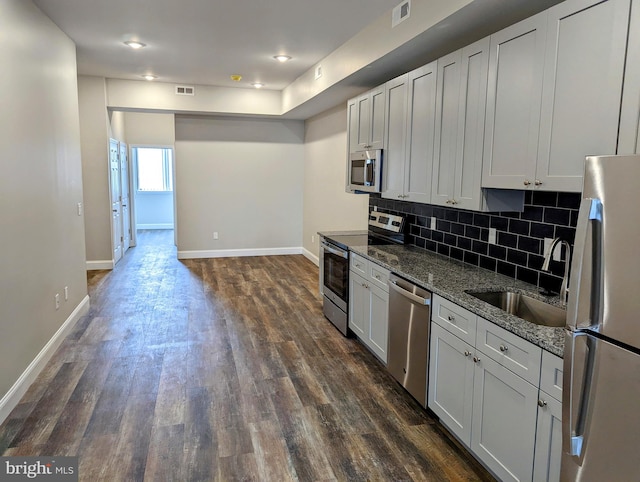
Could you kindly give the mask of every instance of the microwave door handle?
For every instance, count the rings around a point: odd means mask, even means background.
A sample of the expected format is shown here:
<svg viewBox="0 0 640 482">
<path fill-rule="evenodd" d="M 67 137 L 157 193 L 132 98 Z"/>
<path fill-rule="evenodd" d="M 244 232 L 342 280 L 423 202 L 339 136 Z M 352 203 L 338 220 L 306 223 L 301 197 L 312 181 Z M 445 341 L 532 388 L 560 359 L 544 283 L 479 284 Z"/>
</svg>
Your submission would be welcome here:
<svg viewBox="0 0 640 482">
<path fill-rule="evenodd" d="M 374 178 L 375 160 L 371 159 L 366 159 L 365 163 L 364 184 L 367 186 L 373 186 L 374 182 Z"/>
</svg>

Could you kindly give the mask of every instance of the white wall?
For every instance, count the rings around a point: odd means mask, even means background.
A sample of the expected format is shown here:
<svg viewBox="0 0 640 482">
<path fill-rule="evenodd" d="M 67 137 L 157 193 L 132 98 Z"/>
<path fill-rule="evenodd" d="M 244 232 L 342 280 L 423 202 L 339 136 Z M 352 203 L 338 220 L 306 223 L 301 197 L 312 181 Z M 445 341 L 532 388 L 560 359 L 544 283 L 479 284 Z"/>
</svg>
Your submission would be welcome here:
<svg viewBox="0 0 640 482">
<path fill-rule="evenodd" d="M 346 171 L 347 123 L 346 104 L 342 104 L 305 121 L 305 162 L 304 185 L 303 246 L 310 258 L 318 258 L 318 231 L 367 229 L 368 201 L 369 196 L 365 194 L 351 194 L 345 192 Z"/>
<path fill-rule="evenodd" d="M 304 165 L 304 125 L 302 121 L 186 116 L 176 116 L 176 136 L 175 151 L 176 175 L 177 233 L 179 257 L 218 256 L 221 250 L 248 250 L 237 254 L 283 252 L 301 248 Z M 219 240 L 213 240 L 213 231 L 219 232 Z"/>
<path fill-rule="evenodd" d="M 135 220 L 137 229 L 174 229 L 174 209 L 173 192 L 137 192 L 135 195 Z"/>
<path fill-rule="evenodd" d="M 2 0 L 0 10 L 0 90 L 2 94 L 0 102 L 0 164 L 2 171 L 0 178 L 0 293 L 0 351 L 3 360 L 0 375 L 0 421 L 21 393 L 16 383 L 45 346 L 66 321 L 73 319 L 74 310 L 87 305 L 84 228 L 83 217 L 77 214 L 77 204 L 83 201 L 75 44 L 28 0 Z M 60 307 L 56 311 L 54 299 L 56 293 L 63 294 L 64 286 L 69 286 L 69 298 L 66 302 L 62 295 Z"/>
</svg>

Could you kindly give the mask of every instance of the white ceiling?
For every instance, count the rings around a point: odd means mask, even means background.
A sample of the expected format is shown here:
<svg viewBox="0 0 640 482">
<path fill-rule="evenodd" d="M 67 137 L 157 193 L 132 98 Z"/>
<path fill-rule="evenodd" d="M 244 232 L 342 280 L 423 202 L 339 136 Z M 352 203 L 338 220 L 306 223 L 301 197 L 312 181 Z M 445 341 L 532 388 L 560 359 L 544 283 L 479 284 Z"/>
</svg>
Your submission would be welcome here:
<svg viewBox="0 0 640 482">
<path fill-rule="evenodd" d="M 264 82 L 267 89 L 281 90 L 319 61 L 397 4 L 401 0 L 226 0 L 68 0 L 34 0 L 35 4 L 59 26 L 77 45 L 78 74 L 140 80 L 143 74 L 151 73 L 158 76 L 157 81 L 220 86 L 247 87 L 254 81 Z M 147 44 L 146 48 L 134 51 L 122 43 L 127 40 L 138 40 Z M 294 59 L 283 65 L 272 58 L 275 54 L 288 54 Z M 230 74 L 240 74 L 244 78 L 238 83 L 230 79 Z"/>
</svg>

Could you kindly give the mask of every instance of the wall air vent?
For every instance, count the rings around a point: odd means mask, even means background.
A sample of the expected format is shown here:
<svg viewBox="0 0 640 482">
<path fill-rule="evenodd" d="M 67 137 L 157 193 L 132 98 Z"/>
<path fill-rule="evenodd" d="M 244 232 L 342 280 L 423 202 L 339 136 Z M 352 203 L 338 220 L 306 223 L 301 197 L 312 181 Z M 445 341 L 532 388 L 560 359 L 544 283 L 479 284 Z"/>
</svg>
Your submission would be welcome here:
<svg viewBox="0 0 640 482">
<path fill-rule="evenodd" d="M 396 27 L 400 23 L 405 20 L 410 16 L 411 0 L 405 0 L 395 7 L 392 12 L 392 28 Z"/>
<path fill-rule="evenodd" d="M 194 96 L 195 94 L 195 88 L 192 86 L 176 85 L 175 87 L 175 91 L 176 95 L 183 95 Z"/>
</svg>

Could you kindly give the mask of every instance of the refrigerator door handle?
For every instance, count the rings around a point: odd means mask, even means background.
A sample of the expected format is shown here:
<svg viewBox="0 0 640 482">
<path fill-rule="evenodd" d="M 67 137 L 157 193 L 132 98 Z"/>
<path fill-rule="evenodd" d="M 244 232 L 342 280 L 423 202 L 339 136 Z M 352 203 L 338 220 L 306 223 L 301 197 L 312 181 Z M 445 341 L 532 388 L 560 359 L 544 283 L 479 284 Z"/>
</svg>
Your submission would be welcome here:
<svg viewBox="0 0 640 482">
<path fill-rule="evenodd" d="M 589 402 L 593 385 L 593 378 L 596 356 L 596 341 L 593 337 L 583 333 L 569 334 L 571 342 L 566 345 L 569 350 L 564 369 L 569 371 L 569 387 L 566 387 L 569 400 L 564 407 L 563 420 L 566 420 L 568 427 L 563 438 L 565 445 L 564 451 L 575 457 L 581 458 L 584 452 L 583 448 L 586 447 L 587 419 L 589 408 Z"/>
<path fill-rule="evenodd" d="M 602 235 L 603 205 L 600 199 L 584 198 L 581 203 L 576 231 L 576 238 L 574 246 L 574 254 L 571 272 L 572 286 L 569 292 L 569 302 L 567 314 L 567 325 L 570 329 L 583 328 L 593 328 L 596 332 L 601 320 L 603 242 Z M 585 260 L 585 254 L 591 252 L 590 260 Z M 590 284 L 584 287 L 588 291 L 583 293 L 583 287 L 586 282 Z M 585 262 L 591 263 L 585 270 Z M 591 241 L 587 238 L 591 231 Z M 588 313 L 582 311 L 588 307 Z M 580 303 L 581 297 L 585 302 Z"/>
</svg>

